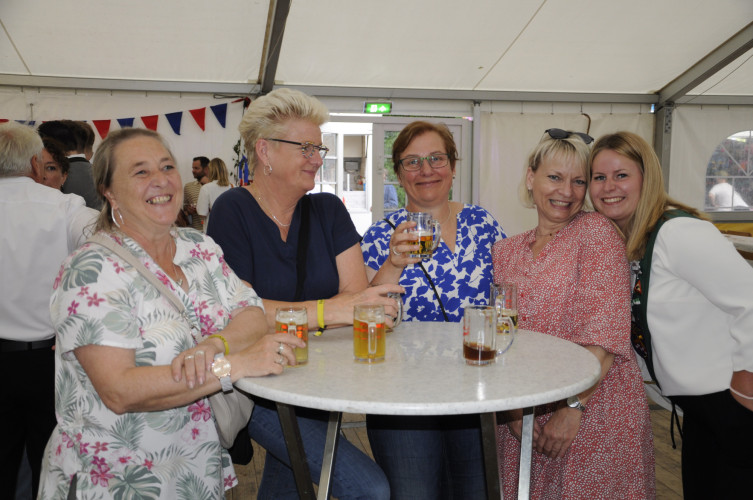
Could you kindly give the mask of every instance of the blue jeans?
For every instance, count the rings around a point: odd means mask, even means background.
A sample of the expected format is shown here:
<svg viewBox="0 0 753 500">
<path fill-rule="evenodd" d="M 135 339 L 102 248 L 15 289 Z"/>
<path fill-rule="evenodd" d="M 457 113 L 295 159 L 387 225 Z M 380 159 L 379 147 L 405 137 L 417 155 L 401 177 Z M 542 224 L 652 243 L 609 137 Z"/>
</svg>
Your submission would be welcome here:
<svg viewBox="0 0 753 500">
<path fill-rule="evenodd" d="M 367 432 L 375 460 L 383 469 L 389 480 L 392 499 L 401 500 L 405 499 L 416 500 L 457 499 L 466 500 L 486 498 L 485 478 L 479 415 L 468 415 L 424 417 L 367 415 Z"/>
<path fill-rule="evenodd" d="M 298 493 L 279 419 L 274 403 L 258 398 L 254 398 L 256 402 L 249 425 L 249 435 L 267 451 L 266 460 L 257 499 L 299 499 Z M 338 442 L 332 480 L 332 494 L 340 500 L 359 499 L 388 500 L 390 496 L 387 478 L 375 462 L 341 436 Z M 318 482 L 320 476 L 329 415 L 324 411 L 296 408 L 297 419 L 312 481 Z"/>
</svg>

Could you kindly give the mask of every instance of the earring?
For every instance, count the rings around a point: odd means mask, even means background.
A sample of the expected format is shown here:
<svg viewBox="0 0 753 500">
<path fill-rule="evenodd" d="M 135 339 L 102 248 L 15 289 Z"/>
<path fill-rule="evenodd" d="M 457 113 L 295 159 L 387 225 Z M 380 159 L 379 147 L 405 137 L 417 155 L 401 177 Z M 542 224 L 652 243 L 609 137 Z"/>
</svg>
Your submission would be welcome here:
<svg viewBox="0 0 753 500">
<path fill-rule="evenodd" d="M 115 211 L 114 207 L 111 206 L 111 219 L 117 228 L 120 228 L 122 223 L 124 223 L 124 220 L 121 212 L 118 209 L 118 216 L 120 220 L 120 224 L 115 218 Z"/>
<path fill-rule="evenodd" d="M 271 175 L 272 171 L 272 166 L 269 164 L 267 164 L 264 168 L 264 174 L 268 176 Z"/>
</svg>

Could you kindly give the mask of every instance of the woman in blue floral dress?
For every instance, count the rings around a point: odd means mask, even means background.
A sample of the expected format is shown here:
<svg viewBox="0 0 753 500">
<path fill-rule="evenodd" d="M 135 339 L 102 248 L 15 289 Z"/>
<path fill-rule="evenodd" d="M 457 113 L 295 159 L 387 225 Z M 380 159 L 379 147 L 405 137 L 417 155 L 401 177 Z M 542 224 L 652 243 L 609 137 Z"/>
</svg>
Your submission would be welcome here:
<svg viewBox="0 0 753 500">
<path fill-rule="evenodd" d="M 55 399 L 57 425 L 46 448 L 39 495 L 43 499 L 83 498 L 92 499 L 127 498 L 171 499 L 180 498 L 224 499 L 224 491 L 238 483 L 227 452 L 221 447 L 208 397 L 222 387 L 243 377 L 282 373 L 284 363 L 296 364 L 293 348 L 304 344 L 292 335 L 268 335 L 260 298 L 226 266 L 220 248 L 210 239 L 190 228 L 175 229 L 172 224 L 182 206 L 182 183 L 172 155 L 157 133 L 142 129 L 125 129 L 110 134 L 100 146 L 94 159 L 97 184 L 106 201 L 96 229 L 132 255 L 170 289 L 185 307 L 187 319 L 141 273 L 111 250 L 97 244 L 86 243 L 67 258 L 55 282 L 50 308 L 52 321 L 56 328 Z M 210 369 L 216 354 L 230 363 L 230 371 L 216 377 Z"/>
<path fill-rule="evenodd" d="M 491 256 L 492 245 L 506 236 L 490 212 L 480 207 L 448 200 L 457 159 L 457 148 L 447 126 L 418 121 L 405 126 L 393 144 L 393 168 L 406 194 L 406 208 L 392 213 L 388 218 L 371 226 L 364 235 L 361 246 L 371 284 L 398 283 L 405 288 L 403 321 L 461 321 L 465 306 L 488 303 L 493 268 Z M 486 497 L 479 419 L 477 415 L 432 417 L 401 417 L 368 415 L 367 430 L 375 459 L 389 477 L 392 498 L 431 499 L 449 497 L 469 499 Z M 428 212 L 440 222 L 442 239 L 430 260 L 411 258 L 409 253 L 418 249 L 415 235 L 409 232 L 416 222 L 406 222 L 407 212 Z"/>
</svg>

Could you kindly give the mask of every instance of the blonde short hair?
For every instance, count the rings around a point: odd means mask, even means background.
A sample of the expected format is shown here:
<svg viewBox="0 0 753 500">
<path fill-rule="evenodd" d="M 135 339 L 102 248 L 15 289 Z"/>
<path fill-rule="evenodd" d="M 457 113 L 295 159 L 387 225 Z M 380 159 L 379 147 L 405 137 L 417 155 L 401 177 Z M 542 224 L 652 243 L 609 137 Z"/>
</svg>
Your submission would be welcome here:
<svg viewBox="0 0 753 500">
<path fill-rule="evenodd" d="M 288 120 L 304 120 L 320 126 L 329 120 L 329 113 L 326 107 L 317 99 L 297 90 L 282 88 L 273 91 L 252 101 L 239 125 L 238 129 L 244 142 L 250 169 L 253 174 L 258 162 L 256 151 L 256 144 L 258 140 L 278 136 L 284 134 Z"/>
</svg>

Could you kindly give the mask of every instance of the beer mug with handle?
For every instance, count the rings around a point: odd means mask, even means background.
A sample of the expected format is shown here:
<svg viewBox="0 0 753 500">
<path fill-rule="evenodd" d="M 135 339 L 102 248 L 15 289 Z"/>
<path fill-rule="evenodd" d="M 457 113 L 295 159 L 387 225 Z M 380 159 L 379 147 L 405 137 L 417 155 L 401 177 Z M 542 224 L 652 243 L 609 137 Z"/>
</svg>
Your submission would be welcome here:
<svg viewBox="0 0 753 500">
<path fill-rule="evenodd" d="M 439 243 L 441 236 L 441 227 L 439 221 L 432 218 L 432 214 L 425 212 L 408 212 L 406 220 L 416 222 L 416 226 L 411 229 L 410 232 L 417 233 L 419 249 L 417 253 L 411 253 L 410 257 L 418 257 L 425 260 L 431 258 Z"/>
</svg>

